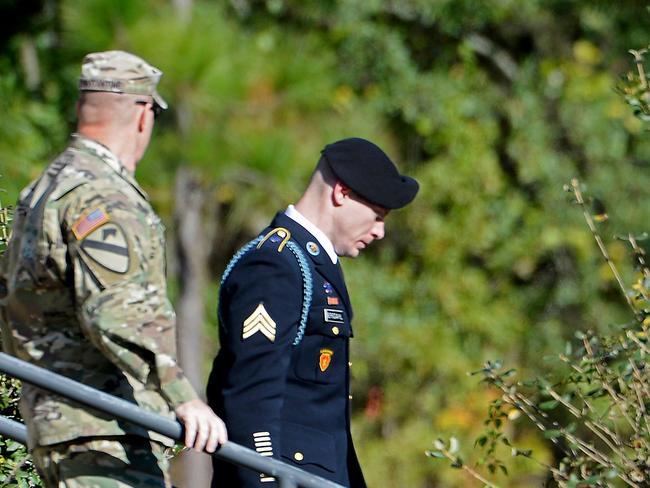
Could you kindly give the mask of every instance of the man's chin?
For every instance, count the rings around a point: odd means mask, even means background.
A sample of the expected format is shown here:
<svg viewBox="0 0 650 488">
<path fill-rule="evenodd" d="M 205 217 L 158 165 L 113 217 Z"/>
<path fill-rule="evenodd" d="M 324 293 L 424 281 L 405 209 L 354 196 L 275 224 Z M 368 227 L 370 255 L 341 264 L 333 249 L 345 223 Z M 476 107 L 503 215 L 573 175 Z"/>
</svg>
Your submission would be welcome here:
<svg viewBox="0 0 650 488">
<path fill-rule="evenodd" d="M 355 258 L 360 254 L 360 250 L 359 249 L 355 247 L 347 250 L 343 252 L 337 252 L 338 256 L 340 257 L 351 258 Z"/>
</svg>

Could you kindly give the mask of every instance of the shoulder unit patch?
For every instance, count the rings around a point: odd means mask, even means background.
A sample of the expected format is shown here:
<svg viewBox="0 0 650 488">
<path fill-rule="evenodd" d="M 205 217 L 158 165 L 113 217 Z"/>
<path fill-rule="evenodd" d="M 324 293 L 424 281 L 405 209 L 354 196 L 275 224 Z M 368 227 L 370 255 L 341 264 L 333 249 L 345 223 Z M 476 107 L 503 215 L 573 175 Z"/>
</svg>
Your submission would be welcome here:
<svg viewBox="0 0 650 488">
<path fill-rule="evenodd" d="M 89 233 L 86 238 L 82 241 L 80 247 L 93 261 L 112 272 L 123 274 L 127 272 L 129 268 L 129 247 L 127 239 L 121 227 L 114 223 L 108 223 Z"/>
</svg>

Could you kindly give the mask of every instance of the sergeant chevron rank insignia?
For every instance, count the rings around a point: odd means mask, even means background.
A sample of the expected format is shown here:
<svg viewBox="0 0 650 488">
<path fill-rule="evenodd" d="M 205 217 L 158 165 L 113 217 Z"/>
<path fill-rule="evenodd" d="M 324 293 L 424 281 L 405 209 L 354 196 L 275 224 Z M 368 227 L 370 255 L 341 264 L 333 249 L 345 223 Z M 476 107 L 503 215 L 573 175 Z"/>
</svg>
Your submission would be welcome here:
<svg viewBox="0 0 650 488">
<path fill-rule="evenodd" d="M 127 240 L 123 231 L 117 224 L 109 222 L 89 233 L 85 239 L 81 242 L 81 247 L 86 254 L 95 262 L 110 271 L 121 274 L 126 273 L 129 268 L 129 250 Z"/>
<path fill-rule="evenodd" d="M 250 316 L 244 321 L 243 328 L 242 339 L 247 339 L 255 334 L 255 333 L 260 332 L 268 339 L 272 342 L 274 342 L 276 333 L 276 324 L 270 316 L 261 302 Z"/>
</svg>

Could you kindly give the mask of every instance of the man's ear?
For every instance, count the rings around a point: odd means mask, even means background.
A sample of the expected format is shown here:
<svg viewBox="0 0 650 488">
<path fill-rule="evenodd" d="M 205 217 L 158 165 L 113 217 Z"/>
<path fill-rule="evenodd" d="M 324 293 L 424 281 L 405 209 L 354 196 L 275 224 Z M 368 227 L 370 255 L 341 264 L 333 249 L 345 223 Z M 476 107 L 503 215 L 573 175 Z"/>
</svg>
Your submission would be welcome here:
<svg viewBox="0 0 650 488">
<path fill-rule="evenodd" d="M 143 106 L 146 107 L 140 113 L 138 120 L 138 132 L 144 132 L 145 128 L 146 128 L 148 111 L 149 109 L 147 105 Z"/>
<path fill-rule="evenodd" d="M 350 189 L 342 183 L 337 180 L 333 187 L 332 192 L 332 202 L 335 207 L 341 206 L 350 193 Z"/>
</svg>

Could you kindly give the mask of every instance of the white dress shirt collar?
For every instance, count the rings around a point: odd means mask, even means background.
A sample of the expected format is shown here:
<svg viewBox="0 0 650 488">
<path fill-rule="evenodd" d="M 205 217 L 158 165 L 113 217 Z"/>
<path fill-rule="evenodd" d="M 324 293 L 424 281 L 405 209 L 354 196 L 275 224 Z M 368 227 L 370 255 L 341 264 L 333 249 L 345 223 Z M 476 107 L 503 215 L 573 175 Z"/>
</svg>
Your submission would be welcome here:
<svg viewBox="0 0 650 488">
<path fill-rule="evenodd" d="M 331 241 L 322 231 L 298 211 L 293 205 L 289 205 L 285 211 L 285 215 L 293 220 L 303 227 L 316 238 L 321 246 L 327 253 L 333 264 L 337 264 L 338 257 Z"/>
</svg>

